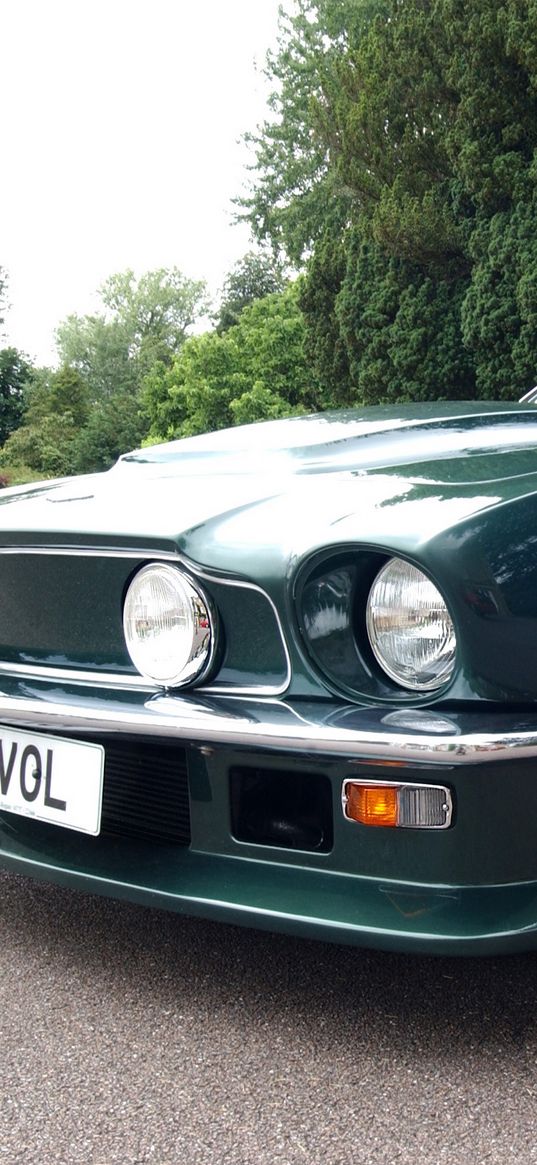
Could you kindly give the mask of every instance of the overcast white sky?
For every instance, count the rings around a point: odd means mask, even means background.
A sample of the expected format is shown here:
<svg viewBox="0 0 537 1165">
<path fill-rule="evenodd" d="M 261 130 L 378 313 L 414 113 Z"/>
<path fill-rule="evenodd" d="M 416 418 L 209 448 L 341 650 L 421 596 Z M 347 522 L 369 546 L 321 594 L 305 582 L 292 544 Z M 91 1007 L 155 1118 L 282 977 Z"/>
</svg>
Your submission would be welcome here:
<svg viewBox="0 0 537 1165">
<path fill-rule="evenodd" d="M 7 336 L 0 345 L 13 344 L 43 364 L 53 360 L 53 330 L 68 313 L 95 310 L 95 290 L 109 274 L 132 267 L 139 273 L 162 266 L 178 266 L 187 276 L 206 279 L 215 293 L 226 272 L 251 244 L 246 227 L 232 226 L 230 201 L 243 187 L 248 154 L 238 138 L 264 118 L 267 86 L 256 70 L 276 36 L 278 0 L 67 0 L 3 0 L 0 18 L 0 64 L 2 177 L 0 183 L 0 266 L 8 272 L 11 308 L 6 319 Z"/>
</svg>

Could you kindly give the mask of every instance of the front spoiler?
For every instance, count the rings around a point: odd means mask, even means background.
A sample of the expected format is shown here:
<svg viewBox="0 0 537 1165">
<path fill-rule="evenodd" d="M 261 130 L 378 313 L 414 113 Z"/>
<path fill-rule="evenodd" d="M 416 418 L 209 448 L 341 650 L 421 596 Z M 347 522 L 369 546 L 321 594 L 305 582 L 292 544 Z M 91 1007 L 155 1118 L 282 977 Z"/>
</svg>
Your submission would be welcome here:
<svg viewBox="0 0 537 1165">
<path fill-rule="evenodd" d="M 76 864 L 69 866 L 26 845 L 0 824 L 0 865 L 6 869 L 71 888 L 188 915 L 331 942 L 388 950 L 441 955 L 487 955 L 537 949 L 537 883 L 480 887 L 423 886 L 371 879 L 226 856 L 163 848 L 156 862 L 154 846 L 122 842 L 121 851 L 114 842 L 100 842 L 98 852 L 92 855 L 87 847 L 77 853 Z"/>
</svg>

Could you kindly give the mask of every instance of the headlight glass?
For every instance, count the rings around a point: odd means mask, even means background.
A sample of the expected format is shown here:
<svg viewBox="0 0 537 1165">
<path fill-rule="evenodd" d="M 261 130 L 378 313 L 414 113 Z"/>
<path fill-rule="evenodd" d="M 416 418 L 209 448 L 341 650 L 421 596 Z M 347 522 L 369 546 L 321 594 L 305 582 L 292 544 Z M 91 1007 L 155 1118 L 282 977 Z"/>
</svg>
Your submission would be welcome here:
<svg viewBox="0 0 537 1165">
<path fill-rule="evenodd" d="M 142 568 L 136 575 L 130 585 L 126 597 L 123 615 L 124 632 L 127 646 L 132 661 L 139 672 L 157 684 L 167 687 L 183 685 L 194 680 L 207 670 L 212 656 L 214 635 L 207 601 L 186 576 L 174 566 L 154 563 Z"/>
<path fill-rule="evenodd" d="M 404 687 L 419 691 L 432 691 L 444 685 L 451 677 L 455 664 L 456 638 L 453 623 L 443 598 L 429 578 L 413 565 L 394 557 L 382 567 L 372 585 L 367 604 L 367 630 L 375 658 L 388 676 Z"/>
</svg>

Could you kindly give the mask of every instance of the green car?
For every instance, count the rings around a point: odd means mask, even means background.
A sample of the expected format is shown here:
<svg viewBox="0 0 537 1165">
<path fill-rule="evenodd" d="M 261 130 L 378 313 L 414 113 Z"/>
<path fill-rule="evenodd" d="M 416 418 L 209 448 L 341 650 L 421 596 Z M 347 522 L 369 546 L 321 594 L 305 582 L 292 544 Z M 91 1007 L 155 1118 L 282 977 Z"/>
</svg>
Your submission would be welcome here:
<svg viewBox="0 0 537 1165">
<path fill-rule="evenodd" d="M 408 951 L 475 954 L 537 947 L 537 411 L 534 405 L 441 403 L 332 413 L 247 426 L 129 453 L 108 473 L 0 491 L 0 866 L 50 881 L 195 915 L 334 941 Z"/>
</svg>

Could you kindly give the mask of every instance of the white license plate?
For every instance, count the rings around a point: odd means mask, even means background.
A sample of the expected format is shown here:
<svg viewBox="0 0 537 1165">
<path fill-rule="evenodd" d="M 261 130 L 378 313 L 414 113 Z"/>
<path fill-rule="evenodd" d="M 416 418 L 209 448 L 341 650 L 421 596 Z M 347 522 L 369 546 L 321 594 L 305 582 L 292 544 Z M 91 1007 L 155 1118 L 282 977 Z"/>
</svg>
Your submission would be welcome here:
<svg viewBox="0 0 537 1165">
<path fill-rule="evenodd" d="M 94 835 L 99 834 L 101 813 L 104 761 L 104 749 L 100 745 L 52 737 L 32 732 L 24 732 L 0 726 L 0 811 L 6 811 Z"/>
</svg>

